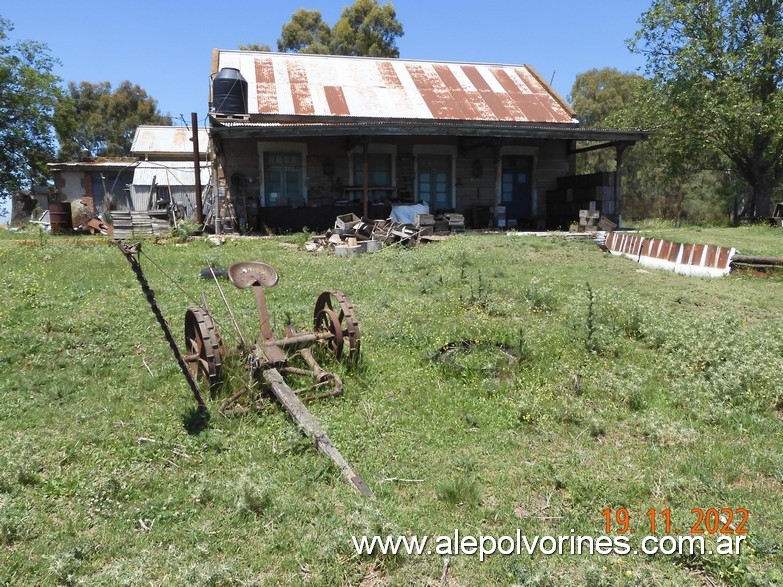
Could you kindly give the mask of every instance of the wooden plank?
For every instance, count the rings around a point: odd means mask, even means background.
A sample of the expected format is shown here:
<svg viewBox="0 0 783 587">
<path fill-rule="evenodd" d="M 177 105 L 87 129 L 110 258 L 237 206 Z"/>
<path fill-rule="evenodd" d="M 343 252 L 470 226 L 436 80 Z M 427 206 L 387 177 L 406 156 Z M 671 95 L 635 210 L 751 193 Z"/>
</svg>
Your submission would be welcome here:
<svg viewBox="0 0 783 587">
<path fill-rule="evenodd" d="M 367 497 L 372 497 L 373 493 L 363 480 L 352 468 L 337 449 L 333 445 L 326 432 L 315 417 L 311 414 L 304 404 L 285 382 L 281 374 L 275 369 L 268 369 L 263 372 L 264 378 L 271 388 L 275 396 L 297 423 L 301 431 L 312 440 L 319 451 L 331 459 L 339 468 L 342 476 L 349 482 L 352 487 Z"/>
<path fill-rule="evenodd" d="M 602 230 L 607 232 L 611 232 L 617 228 L 617 224 L 612 221 L 605 216 L 602 216 L 598 223 L 598 227 Z"/>
<path fill-rule="evenodd" d="M 751 265 L 760 265 L 779 266 L 783 265 L 783 258 L 773 257 L 756 256 L 735 254 L 732 258 L 732 263 L 739 263 Z"/>
</svg>

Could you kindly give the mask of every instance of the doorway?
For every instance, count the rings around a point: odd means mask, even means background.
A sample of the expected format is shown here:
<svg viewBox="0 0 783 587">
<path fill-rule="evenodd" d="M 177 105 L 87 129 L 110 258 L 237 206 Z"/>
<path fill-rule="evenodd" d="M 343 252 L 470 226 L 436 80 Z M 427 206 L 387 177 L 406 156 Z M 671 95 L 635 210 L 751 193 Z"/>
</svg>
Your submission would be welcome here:
<svg viewBox="0 0 783 587">
<path fill-rule="evenodd" d="M 419 155 L 418 160 L 418 199 L 427 203 L 431 211 L 438 212 L 444 212 L 451 209 L 451 157 L 447 155 Z"/>
<path fill-rule="evenodd" d="M 501 205 L 506 207 L 506 219 L 515 219 L 519 226 L 529 225 L 532 220 L 532 179 L 533 157 L 527 156 L 512 155 L 502 157 L 501 186 Z"/>
</svg>

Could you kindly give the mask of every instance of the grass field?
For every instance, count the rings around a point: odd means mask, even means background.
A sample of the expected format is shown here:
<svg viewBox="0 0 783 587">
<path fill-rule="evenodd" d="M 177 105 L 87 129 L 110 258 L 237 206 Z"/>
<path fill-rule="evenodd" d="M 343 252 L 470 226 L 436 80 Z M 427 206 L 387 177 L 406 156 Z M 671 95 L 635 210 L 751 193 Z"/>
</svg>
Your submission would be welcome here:
<svg viewBox="0 0 783 587">
<path fill-rule="evenodd" d="M 780 230 L 762 226 L 745 226 L 730 229 L 718 227 L 701 227 L 697 226 L 675 227 L 669 222 L 660 222 L 641 222 L 640 232 L 645 235 L 694 244 L 711 244 L 733 247 L 744 255 L 772 256 L 783 257 L 783 239 Z"/>
<path fill-rule="evenodd" d="M 345 395 L 310 405 L 336 445 L 377 494 L 371 501 L 352 491 L 329 460 L 315 452 L 280 408 L 227 420 L 216 413 L 221 397 L 210 400 L 212 417 L 206 430 L 188 433 L 194 402 L 126 261 L 111 241 L 100 238 L 68 239 L 28 232 L 0 238 L 0 431 L 0 585 L 594 585 L 783 585 L 783 343 L 782 280 L 735 277 L 707 280 L 648 270 L 623 258 L 604 255 L 591 243 L 549 238 L 466 235 L 414 249 L 393 248 L 351 260 L 302 251 L 303 236 L 232 240 L 215 247 L 203 240 L 143 244 L 142 266 L 179 341 L 185 310 L 203 291 L 225 339 L 230 340 L 230 323 L 213 283 L 198 278 L 208 261 L 222 268 L 244 259 L 265 261 L 280 270 L 280 285 L 266 293 L 276 333 L 290 320 L 308 331 L 317 294 L 332 287 L 343 290 L 354 304 L 362 327 L 362 359 L 356 370 L 329 363 L 345 381 Z M 632 547 L 649 528 L 648 510 L 656 510 L 659 536 L 665 508 L 673 525 L 687 535 L 697 520 L 693 508 L 749 510 L 742 555 L 531 555 L 453 556 L 443 581 L 444 555 L 356 555 L 352 535 L 509 535 L 606 535 L 604 510 L 610 510 L 613 537 L 622 529 L 621 507 L 630 513 Z M 753 227 L 662 235 L 735 246 L 745 253 L 783 256 L 781 230 Z M 258 321 L 251 292 L 224 287 L 245 333 L 257 334 Z M 432 360 L 439 348 L 473 340 L 472 353 L 458 346 L 447 362 Z M 718 540 L 702 523 L 708 545 Z"/>
</svg>

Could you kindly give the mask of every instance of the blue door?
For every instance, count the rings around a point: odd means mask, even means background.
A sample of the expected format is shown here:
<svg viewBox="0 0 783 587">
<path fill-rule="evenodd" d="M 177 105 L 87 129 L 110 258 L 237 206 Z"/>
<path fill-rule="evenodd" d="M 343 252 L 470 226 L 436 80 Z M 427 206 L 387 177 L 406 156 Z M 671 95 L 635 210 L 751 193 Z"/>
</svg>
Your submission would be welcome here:
<svg viewBox="0 0 783 587">
<path fill-rule="evenodd" d="M 533 158 L 529 156 L 504 156 L 502 160 L 501 205 L 506 206 L 506 219 L 515 219 L 519 226 L 525 226 L 530 224 L 532 220 L 532 174 Z"/>
<path fill-rule="evenodd" d="M 433 213 L 446 212 L 452 208 L 451 187 L 451 156 L 421 155 L 418 159 L 418 199 L 427 203 Z"/>
</svg>

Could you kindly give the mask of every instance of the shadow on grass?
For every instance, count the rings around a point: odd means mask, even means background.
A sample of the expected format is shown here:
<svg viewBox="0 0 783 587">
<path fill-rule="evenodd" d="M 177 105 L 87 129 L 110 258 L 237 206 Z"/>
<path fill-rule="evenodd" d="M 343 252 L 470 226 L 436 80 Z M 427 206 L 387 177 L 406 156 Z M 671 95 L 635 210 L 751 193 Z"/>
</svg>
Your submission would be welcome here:
<svg viewBox="0 0 783 587">
<path fill-rule="evenodd" d="M 208 411 L 201 407 L 196 407 L 188 410 L 182 417 L 183 426 L 190 435 L 196 435 L 207 429 L 209 427 L 210 415 Z"/>
</svg>

